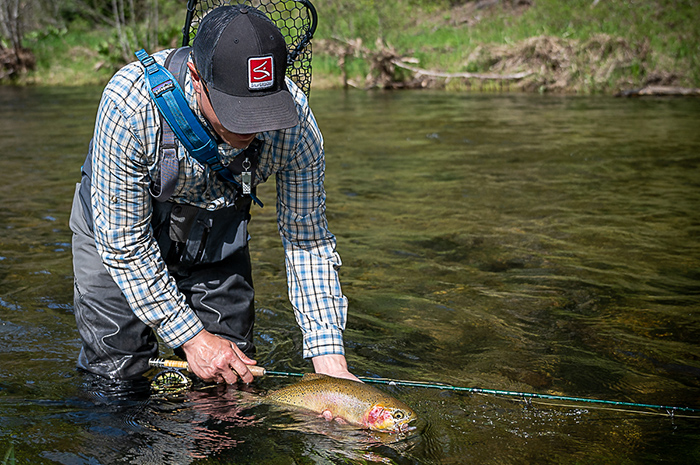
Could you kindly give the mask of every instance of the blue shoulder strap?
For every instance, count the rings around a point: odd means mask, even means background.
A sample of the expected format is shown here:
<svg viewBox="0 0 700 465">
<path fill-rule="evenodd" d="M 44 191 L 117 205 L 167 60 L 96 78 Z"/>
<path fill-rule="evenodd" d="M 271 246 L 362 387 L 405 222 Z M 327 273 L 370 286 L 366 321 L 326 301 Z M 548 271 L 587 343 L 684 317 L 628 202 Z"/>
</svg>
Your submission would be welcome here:
<svg viewBox="0 0 700 465">
<path fill-rule="evenodd" d="M 241 188 L 240 184 L 234 180 L 232 173 L 221 164 L 216 141 L 201 123 L 187 103 L 182 89 L 172 74 L 164 67 L 158 64 L 146 51 L 142 49 L 134 53 L 145 68 L 145 78 L 149 92 L 163 118 L 189 153 L 201 163 L 206 163 L 226 180 Z M 263 205 L 251 192 L 251 196 L 258 205 Z"/>
</svg>

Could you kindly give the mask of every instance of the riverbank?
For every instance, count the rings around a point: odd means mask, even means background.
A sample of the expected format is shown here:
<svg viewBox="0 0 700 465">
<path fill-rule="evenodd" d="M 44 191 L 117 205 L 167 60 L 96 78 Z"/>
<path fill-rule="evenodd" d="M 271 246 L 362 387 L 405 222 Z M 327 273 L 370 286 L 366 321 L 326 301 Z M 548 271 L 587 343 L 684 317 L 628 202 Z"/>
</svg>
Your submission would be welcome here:
<svg viewBox="0 0 700 465">
<path fill-rule="evenodd" d="M 696 26 L 700 21 L 700 13 L 690 0 L 650 0 L 639 2 L 612 2 L 593 0 L 499 0 L 420 2 L 421 7 L 402 1 L 337 3 L 329 0 L 314 1 L 321 19 L 314 41 L 314 88 L 355 87 L 363 89 L 380 88 L 446 88 L 452 90 L 551 92 L 558 93 L 616 93 L 649 86 L 700 87 L 700 35 Z M 84 25 L 34 35 L 28 44 L 37 54 L 37 70 L 22 78 L 22 82 L 39 85 L 76 85 L 104 83 L 123 62 L 110 53 L 109 32 L 89 29 Z M 172 37 L 161 46 L 178 44 L 177 26 L 170 26 Z"/>
</svg>

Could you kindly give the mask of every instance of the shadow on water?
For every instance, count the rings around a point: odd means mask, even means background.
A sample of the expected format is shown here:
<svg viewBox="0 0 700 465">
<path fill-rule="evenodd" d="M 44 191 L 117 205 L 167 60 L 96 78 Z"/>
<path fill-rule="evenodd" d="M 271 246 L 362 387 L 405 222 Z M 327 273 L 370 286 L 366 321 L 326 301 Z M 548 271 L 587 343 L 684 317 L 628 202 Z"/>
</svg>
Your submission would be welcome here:
<svg viewBox="0 0 700 465">
<path fill-rule="evenodd" d="M 442 92 L 348 93 L 318 91 L 311 99 L 324 135 L 327 158 L 328 217 L 344 262 L 340 277 L 351 305 L 345 344 L 352 370 L 361 376 L 446 382 L 452 385 L 700 408 L 699 318 L 700 256 L 696 248 L 699 236 L 700 101 L 696 99 L 617 100 L 604 97 L 451 94 Z M 68 221 L 70 202 L 92 126 L 100 89 L 0 89 L 0 245 L 0 458 L 12 455 L 18 463 L 104 464 L 121 463 L 221 464 L 364 463 L 421 464 L 512 463 L 698 463 L 699 416 L 625 408 L 396 386 L 380 387 L 415 408 L 423 427 L 405 438 L 359 430 L 260 402 L 266 391 L 291 382 L 288 378 L 266 377 L 242 389 L 198 386 L 180 396 L 153 397 L 134 386 L 110 393 L 74 368 L 79 345 L 72 314 L 72 275 Z M 262 366 L 281 371 L 310 371 L 302 358 L 300 336 L 288 303 L 282 254 L 273 208 L 254 209 L 251 230 L 257 294 L 257 359 Z M 263 200 L 275 198 L 271 182 L 258 191 Z"/>
</svg>

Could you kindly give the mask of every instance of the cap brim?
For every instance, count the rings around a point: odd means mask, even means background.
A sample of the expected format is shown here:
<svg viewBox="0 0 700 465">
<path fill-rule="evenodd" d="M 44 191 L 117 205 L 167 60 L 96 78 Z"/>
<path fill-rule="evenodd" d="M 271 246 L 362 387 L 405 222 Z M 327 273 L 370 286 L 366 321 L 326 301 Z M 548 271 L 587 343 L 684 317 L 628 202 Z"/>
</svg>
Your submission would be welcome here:
<svg viewBox="0 0 700 465">
<path fill-rule="evenodd" d="M 293 98 L 287 90 L 281 90 L 269 95 L 250 97 L 242 97 L 230 95 L 210 87 L 209 95 L 212 106 L 217 117 L 221 123 L 227 130 L 237 134 L 250 134 L 289 128 L 296 126 L 299 122 L 296 106 Z"/>
</svg>

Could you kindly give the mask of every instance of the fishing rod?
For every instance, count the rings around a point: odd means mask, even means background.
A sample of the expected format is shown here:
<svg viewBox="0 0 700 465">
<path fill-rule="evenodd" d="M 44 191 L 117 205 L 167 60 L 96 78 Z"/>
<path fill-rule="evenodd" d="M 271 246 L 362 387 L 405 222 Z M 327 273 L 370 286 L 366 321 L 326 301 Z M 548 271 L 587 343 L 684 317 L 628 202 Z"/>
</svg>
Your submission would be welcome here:
<svg viewBox="0 0 700 465">
<path fill-rule="evenodd" d="M 620 401 L 613 401 L 601 399 L 545 394 L 515 391 L 499 390 L 474 387 L 462 387 L 439 383 L 430 383 L 380 378 L 358 378 L 364 382 L 398 386 L 429 388 L 462 392 L 505 396 L 512 397 L 522 397 L 528 399 L 539 399 L 563 401 L 601 404 L 625 407 L 644 408 L 662 410 L 666 410 L 670 415 L 674 412 L 696 413 L 700 413 L 700 409 L 696 408 L 671 406 Z"/>
<path fill-rule="evenodd" d="M 590 398 L 544 394 L 526 392 L 490 389 L 474 387 L 461 387 L 443 383 L 432 383 L 382 378 L 357 377 L 363 382 L 393 386 L 414 387 L 472 393 L 531 399 L 539 399 L 609 405 L 623 407 L 644 408 L 658 410 L 664 410 L 671 415 L 677 412 L 688 413 L 700 413 L 700 408 L 682 407 L 609 400 Z M 254 377 L 260 377 L 266 375 L 292 377 L 303 377 L 304 373 L 286 372 L 268 370 L 263 367 L 253 365 L 248 367 Z M 189 371 L 188 362 L 163 359 L 151 359 L 148 364 L 153 367 L 184 369 Z"/>
<path fill-rule="evenodd" d="M 165 368 L 182 369 L 190 371 L 188 362 L 186 361 L 153 358 L 149 360 L 149 366 L 159 368 Z M 249 370 L 254 377 L 261 377 L 266 375 L 277 376 L 293 376 L 302 377 L 303 373 L 292 373 L 288 372 L 272 371 L 256 365 L 247 365 Z"/>
</svg>

